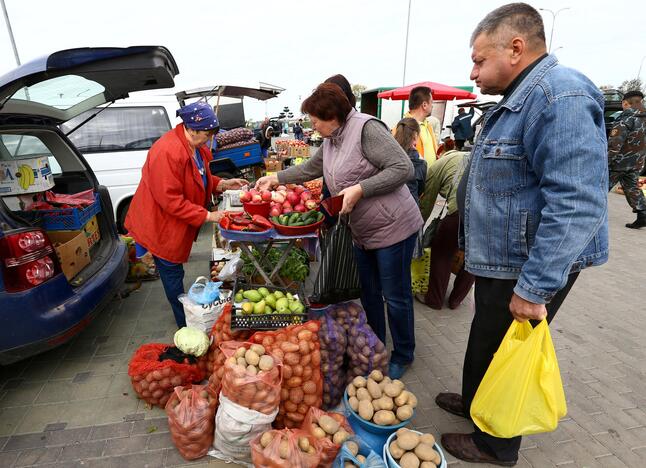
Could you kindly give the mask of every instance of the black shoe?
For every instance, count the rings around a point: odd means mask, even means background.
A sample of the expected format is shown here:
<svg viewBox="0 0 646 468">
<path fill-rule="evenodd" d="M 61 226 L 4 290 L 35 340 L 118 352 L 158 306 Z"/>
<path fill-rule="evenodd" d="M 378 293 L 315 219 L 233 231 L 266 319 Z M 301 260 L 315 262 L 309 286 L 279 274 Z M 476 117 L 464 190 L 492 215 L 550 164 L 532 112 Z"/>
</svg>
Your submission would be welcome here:
<svg viewBox="0 0 646 468">
<path fill-rule="evenodd" d="M 437 395 L 435 401 L 438 406 L 442 409 L 452 414 L 466 418 L 467 418 L 465 413 L 461 394 L 446 392 Z"/>
<path fill-rule="evenodd" d="M 624 225 L 628 228 L 633 229 L 639 229 L 643 227 L 646 227 L 646 212 L 642 211 L 641 211 L 637 213 L 637 219 L 632 223 L 631 223 Z"/>
</svg>

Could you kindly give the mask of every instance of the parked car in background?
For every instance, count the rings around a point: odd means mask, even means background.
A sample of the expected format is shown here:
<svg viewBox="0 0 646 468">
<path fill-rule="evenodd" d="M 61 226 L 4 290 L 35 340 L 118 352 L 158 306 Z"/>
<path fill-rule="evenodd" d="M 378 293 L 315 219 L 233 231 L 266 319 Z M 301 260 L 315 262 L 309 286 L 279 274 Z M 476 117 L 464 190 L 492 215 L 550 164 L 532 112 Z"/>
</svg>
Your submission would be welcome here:
<svg viewBox="0 0 646 468">
<path fill-rule="evenodd" d="M 620 115 L 623 110 L 622 106 L 623 94 L 621 91 L 614 89 L 603 89 L 604 103 L 604 119 L 606 130 L 606 135 L 608 136 L 616 118 Z"/>
<path fill-rule="evenodd" d="M 89 190 L 97 194 L 100 211 L 96 216 L 100 239 L 89 248 L 89 262 L 72 277 L 67 278 L 64 274 L 52 240 L 53 233 L 43 228 L 23 211 L 24 195 L 15 196 L 8 192 L 0 194 L 0 348 L 0 364 L 8 364 L 61 345 L 84 329 L 122 287 L 128 268 L 125 244 L 119 240 L 109 194 L 99 182 L 88 162 L 61 129 L 60 125 L 103 103 L 127 97 L 133 91 L 172 87 L 178 70 L 172 55 L 166 48 L 145 46 L 124 48 L 87 48 L 64 50 L 26 64 L 0 78 L 0 161 L 7 165 L 20 164 L 38 156 L 53 174 L 54 192 L 60 194 L 73 194 Z M 21 175 L 32 177 L 29 171 Z M 16 174 L 3 174 L 10 178 Z"/>
</svg>

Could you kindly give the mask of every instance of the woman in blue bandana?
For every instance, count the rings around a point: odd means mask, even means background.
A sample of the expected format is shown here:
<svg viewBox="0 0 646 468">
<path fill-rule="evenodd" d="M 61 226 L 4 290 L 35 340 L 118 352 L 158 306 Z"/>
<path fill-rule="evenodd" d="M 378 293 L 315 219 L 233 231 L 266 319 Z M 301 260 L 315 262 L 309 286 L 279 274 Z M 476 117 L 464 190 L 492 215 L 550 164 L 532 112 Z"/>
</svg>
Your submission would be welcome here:
<svg viewBox="0 0 646 468">
<path fill-rule="evenodd" d="M 150 149 L 142 171 L 142 177 L 129 209 L 125 224 L 130 236 L 135 239 L 140 253 L 148 250 L 152 254 L 178 327 L 186 326 L 183 308 L 177 297 L 184 292 L 183 282 L 184 274 L 183 263 L 187 262 L 192 246 L 202 225 L 207 222 L 218 222 L 222 216 L 221 212 L 207 210 L 213 196 L 228 189 L 237 189 L 248 183 L 242 179 L 224 179 L 211 175 L 208 169 L 212 156 L 206 144 L 213 141 L 215 135 L 219 130 L 218 120 L 211 106 L 204 102 L 198 102 L 181 107 L 176 114 L 184 121 L 161 137 Z"/>
</svg>

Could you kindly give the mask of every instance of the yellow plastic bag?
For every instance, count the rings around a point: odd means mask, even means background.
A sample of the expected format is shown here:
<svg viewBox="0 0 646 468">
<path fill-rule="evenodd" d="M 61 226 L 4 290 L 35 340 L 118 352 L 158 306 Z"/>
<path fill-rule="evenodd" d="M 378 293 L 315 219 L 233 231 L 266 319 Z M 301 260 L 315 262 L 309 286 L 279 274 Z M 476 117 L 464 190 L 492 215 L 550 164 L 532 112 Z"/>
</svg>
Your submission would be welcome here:
<svg viewBox="0 0 646 468">
<path fill-rule="evenodd" d="M 478 388 L 470 409 L 472 419 L 481 430 L 496 437 L 504 438 L 552 431 L 557 427 L 558 421 L 568 413 L 558 364 L 547 322 L 545 319 L 534 329 L 530 322 L 513 321 L 493 358 L 485 375 Z"/>
<path fill-rule="evenodd" d="M 428 290 L 428 284 L 430 272 L 430 266 L 431 250 L 430 248 L 426 248 L 422 257 L 418 259 L 413 259 L 411 263 L 411 270 L 412 288 L 413 294 L 425 294 Z"/>
</svg>

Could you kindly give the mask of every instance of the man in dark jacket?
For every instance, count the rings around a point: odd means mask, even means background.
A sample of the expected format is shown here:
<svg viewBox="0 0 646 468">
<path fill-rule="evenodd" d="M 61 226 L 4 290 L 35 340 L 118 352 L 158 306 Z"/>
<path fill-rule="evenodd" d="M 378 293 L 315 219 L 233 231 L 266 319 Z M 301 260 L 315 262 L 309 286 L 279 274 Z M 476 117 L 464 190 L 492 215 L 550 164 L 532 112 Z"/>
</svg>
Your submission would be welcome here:
<svg viewBox="0 0 646 468">
<path fill-rule="evenodd" d="M 474 115 L 474 108 L 472 107 L 468 115 L 463 108 L 459 108 L 458 113 L 451 126 L 454 135 L 457 151 L 461 151 L 466 140 L 473 140 L 474 132 L 471 125 L 471 121 Z"/>
<path fill-rule="evenodd" d="M 646 110 L 643 103 L 644 95 L 639 91 L 629 91 L 624 96 L 622 103 L 624 110 L 615 123 L 610 132 L 608 143 L 609 177 L 609 189 L 620 183 L 628 203 L 637 215 L 637 219 L 633 223 L 625 224 L 627 228 L 638 229 L 646 226 L 646 198 L 638 184 L 639 176 L 644 166 L 646 155 Z"/>
</svg>

